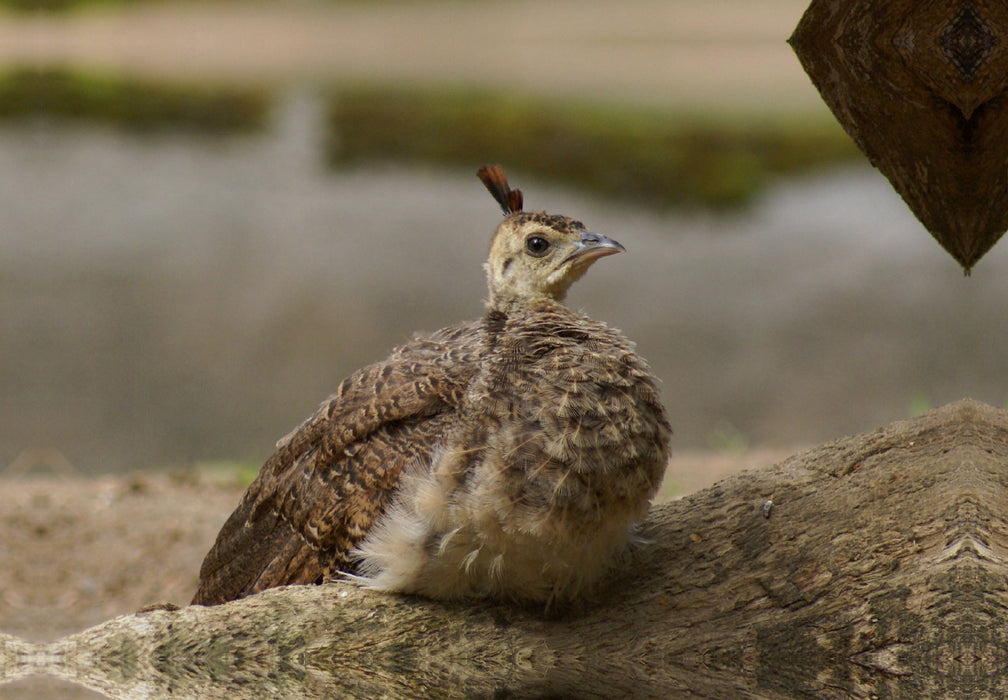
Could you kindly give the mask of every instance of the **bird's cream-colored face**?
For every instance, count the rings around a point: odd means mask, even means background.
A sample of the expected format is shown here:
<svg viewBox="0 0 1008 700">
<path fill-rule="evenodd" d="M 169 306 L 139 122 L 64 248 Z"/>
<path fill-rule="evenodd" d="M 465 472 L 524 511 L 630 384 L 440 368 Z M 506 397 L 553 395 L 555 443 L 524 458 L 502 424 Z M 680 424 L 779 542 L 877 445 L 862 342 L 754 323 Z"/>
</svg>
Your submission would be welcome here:
<svg viewBox="0 0 1008 700">
<path fill-rule="evenodd" d="M 519 212 L 508 216 L 500 226 L 493 240 L 486 266 L 491 305 L 497 303 L 545 298 L 562 300 L 572 283 L 581 277 L 590 265 L 598 258 L 624 251 L 623 245 L 602 235 L 586 231 L 582 223 L 567 217 L 541 213 Z"/>
</svg>

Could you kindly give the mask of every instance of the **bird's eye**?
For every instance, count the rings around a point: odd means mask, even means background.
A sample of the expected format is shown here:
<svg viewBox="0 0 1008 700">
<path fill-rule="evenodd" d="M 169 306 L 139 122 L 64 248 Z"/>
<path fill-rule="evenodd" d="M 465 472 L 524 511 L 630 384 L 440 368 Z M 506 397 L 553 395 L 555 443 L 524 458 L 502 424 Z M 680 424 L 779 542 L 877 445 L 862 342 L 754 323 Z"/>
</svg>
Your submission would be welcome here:
<svg viewBox="0 0 1008 700">
<path fill-rule="evenodd" d="M 533 235 L 527 238 L 525 244 L 526 249 L 529 254 L 535 257 L 542 257 L 550 250 L 550 242 L 546 239 L 540 236 Z"/>
</svg>

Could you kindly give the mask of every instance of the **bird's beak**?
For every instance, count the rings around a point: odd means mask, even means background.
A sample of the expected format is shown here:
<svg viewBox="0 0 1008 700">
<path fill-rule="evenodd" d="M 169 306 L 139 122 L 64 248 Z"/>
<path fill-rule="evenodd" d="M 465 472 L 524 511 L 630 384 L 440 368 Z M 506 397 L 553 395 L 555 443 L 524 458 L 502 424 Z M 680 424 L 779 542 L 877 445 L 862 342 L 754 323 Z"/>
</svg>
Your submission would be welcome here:
<svg viewBox="0 0 1008 700">
<path fill-rule="evenodd" d="M 575 250 L 564 259 L 564 263 L 575 259 L 587 262 L 606 256 L 621 252 L 625 252 L 625 248 L 618 242 L 603 235 L 582 230 L 580 239 Z"/>
</svg>

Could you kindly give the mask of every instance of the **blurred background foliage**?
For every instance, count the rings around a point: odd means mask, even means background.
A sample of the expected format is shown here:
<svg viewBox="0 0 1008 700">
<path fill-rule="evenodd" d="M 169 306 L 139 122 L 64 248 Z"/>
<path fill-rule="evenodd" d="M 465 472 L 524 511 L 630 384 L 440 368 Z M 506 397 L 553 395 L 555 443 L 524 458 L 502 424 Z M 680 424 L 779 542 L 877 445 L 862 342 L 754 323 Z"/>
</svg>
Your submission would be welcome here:
<svg viewBox="0 0 1008 700">
<path fill-rule="evenodd" d="M 15 11 L 30 12 L 62 12 L 92 6 L 104 4 L 131 4 L 144 2 L 148 0 L 0 0 L 0 7 L 7 8 Z"/>
<path fill-rule="evenodd" d="M 360 87 L 335 90 L 331 99 L 329 160 L 336 165 L 400 160 L 468 167 L 474 162 L 521 162 L 523 170 L 546 179 L 574 186 L 601 196 L 653 206 L 703 205 L 716 207 L 743 204 L 776 176 L 797 174 L 826 165 L 860 158 L 860 154 L 841 128 L 831 119 L 744 116 L 713 118 L 695 113 L 585 101 L 559 100 L 484 89 Z"/>
<path fill-rule="evenodd" d="M 554 182 L 574 186 L 604 197 L 655 207 L 683 205 L 717 207 L 743 205 L 777 176 L 796 174 L 861 157 L 858 150 L 834 120 L 828 118 L 710 115 L 645 106 L 629 106 L 586 100 L 565 100 L 479 88 L 355 85 L 329 88 L 327 159 L 336 168 L 384 161 L 469 168 L 476 161 L 520 162 L 524 171 Z M 222 134 L 263 129 L 276 102 L 276 91 L 264 86 L 232 86 L 145 79 L 66 68 L 19 68 L 0 73 L 0 119 L 42 118 L 99 122 L 133 131 L 178 130 Z"/>
<path fill-rule="evenodd" d="M 261 129 L 267 122 L 274 101 L 270 91 L 261 88 L 181 83 L 145 80 L 134 77 L 85 72 L 68 68 L 21 68 L 7 71 L 0 76 L 0 118 L 17 119 L 83 120 L 104 123 L 135 131 L 149 131 L 167 128 L 208 133 L 223 133 Z"/>
</svg>

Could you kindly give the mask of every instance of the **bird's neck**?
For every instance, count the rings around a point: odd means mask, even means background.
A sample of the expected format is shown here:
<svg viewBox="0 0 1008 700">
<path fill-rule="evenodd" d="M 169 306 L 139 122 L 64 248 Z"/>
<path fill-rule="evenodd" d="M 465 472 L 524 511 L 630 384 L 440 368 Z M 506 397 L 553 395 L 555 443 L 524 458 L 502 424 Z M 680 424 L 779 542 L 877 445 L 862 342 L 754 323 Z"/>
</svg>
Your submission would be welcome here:
<svg viewBox="0 0 1008 700">
<path fill-rule="evenodd" d="M 521 326 L 535 325 L 535 317 L 540 316 L 547 318 L 554 318 L 558 313 L 562 316 L 570 311 L 559 300 L 545 296 L 531 297 L 491 297 L 487 304 L 487 311 L 483 319 L 483 326 L 491 345 L 495 344 L 497 337 L 504 331 L 510 320 L 515 319 Z"/>
<path fill-rule="evenodd" d="M 562 305 L 565 293 L 559 295 L 533 294 L 524 293 L 518 294 L 497 290 L 491 290 L 487 303 L 488 312 L 499 312 L 507 315 L 543 306 Z"/>
</svg>

